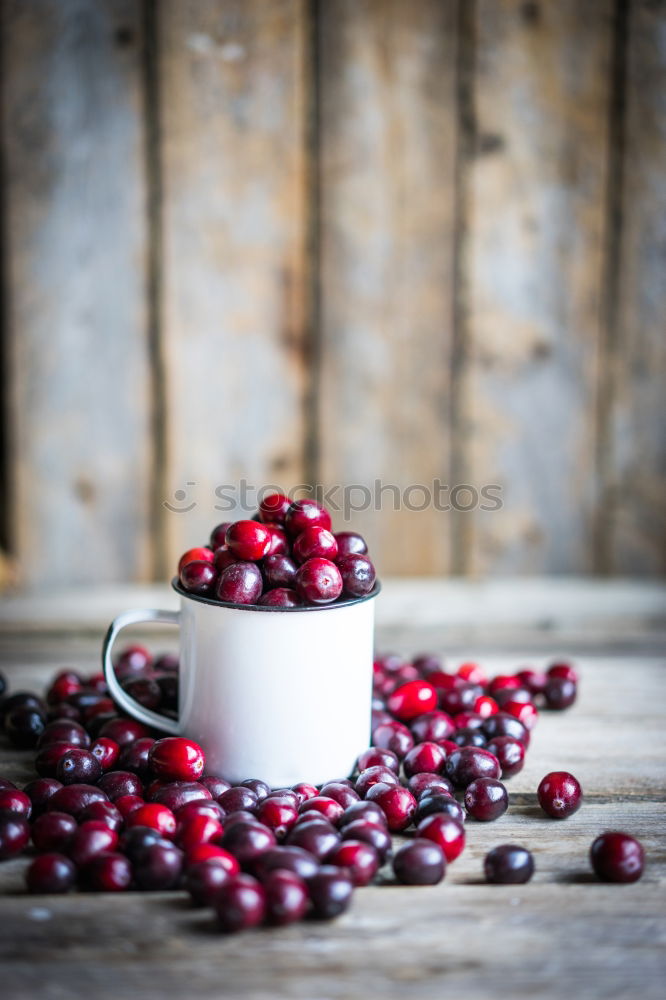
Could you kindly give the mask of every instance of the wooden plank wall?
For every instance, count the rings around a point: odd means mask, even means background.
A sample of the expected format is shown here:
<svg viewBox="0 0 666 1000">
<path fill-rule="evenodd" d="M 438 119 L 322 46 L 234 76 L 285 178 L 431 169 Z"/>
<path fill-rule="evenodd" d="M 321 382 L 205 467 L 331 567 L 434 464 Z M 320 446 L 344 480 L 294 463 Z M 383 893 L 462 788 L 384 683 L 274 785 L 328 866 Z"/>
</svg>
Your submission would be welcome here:
<svg viewBox="0 0 666 1000">
<path fill-rule="evenodd" d="M 164 578 L 181 548 L 204 538 L 212 521 L 226 519 L 216 488 L 237 483 L 355 485 L 354 506 L 379 479 L 384 488 L 382 510 L 355 511 L 349 523 L 366 533 L 382 573 L 437 574 L 599 573 L 654 575 L 666 571 L 665 489 L 666 264 L 666 0 L 302 0 L 2 0 L 2 137 L 3 378 L 7 426 L 2 459 L 7 484 L 3 543 L 29 586 Z M 456 484 L 501 486 L 501 511 L 394 510 L 394 491 L 440 484 L 444 506 Z M 423 507 L 423 490 L 414 489 L 410 506 Z"/>
</svg>

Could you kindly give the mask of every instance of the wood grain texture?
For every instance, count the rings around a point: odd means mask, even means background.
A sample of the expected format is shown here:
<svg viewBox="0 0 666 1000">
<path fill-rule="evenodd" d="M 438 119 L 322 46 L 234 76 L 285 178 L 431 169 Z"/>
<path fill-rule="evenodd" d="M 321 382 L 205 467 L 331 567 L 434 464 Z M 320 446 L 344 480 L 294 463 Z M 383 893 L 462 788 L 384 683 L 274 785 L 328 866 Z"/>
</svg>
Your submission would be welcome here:
<svg viewBox="0 0 666 1000">
<path fill-rule="evenodd" d="M 307 150 L 305 89 L 307 24 L 304 0 L 278 0 L 267 5 L 259 0 L 168 0 L 158 6 L 163 155 L 163 333 L 168 429 L 165 499 L 181 512 L 194 502 L 192 511 L 166 515 L 170 565 L 185 546 L 205 540 L 215 522 L 229 519 L 228 512 L 216 511 L 215 487 L 246 480 L 258 487 L 268 483 L 293 487 L 302 482 L 304 441 Z M 183 503 L 172 495 L 177 489 L 188 494 Z"/>
<path fill-rule="evenodd" d="M 503 510 L 472 513 L 466 569 L 474 573 L 587 572 L 591 567 L 596 485 L 594 471 L 596 391 L 606 214 L 607 134 L 612 4 L 607 0 L 524 3 L 519 0 L 478 0 L 473 30 L 474 67 L 475 149 L 469 167 L 468 241 L 466 247 L 467 304 L 464 448 L 470 482 L 503 484 Z"/>
<path fill-rule="evenodd" d="M 608 361 L 611 371 L 611 393 L 608 485 L 601 512 L 605 529 L 604 570 L 655 576 L 666 572 L 666 422 L 663 415 L 666 378 L 666 128 L 666 3 L 637 0 L 630 7 L 628 26 L 623 157 L 619 239 L 620 243 L 613 336 Z"/>
<path fill-rule="evenodd" d="M 144 579 L 148 573 L 148 498 L 151 458 L 149 434 L 150 403 L 145 325 L 145 254 L 146 242 L 143 116 L 139 52 L 142 44 L 140 6 L 130 0 L 37 0 L 27 3 L 5 0 L 2 5 L 2 57 L 4 81 L 5 214 L 10 440 L 11 518 L 10 533 L 25 584 Z"/>
<path fill-rule="evenodd" d="M 450 568 L 450 516 L 431 505 L 409 511 L 388 487 L 401 491 L 420 484 L 432 491 L 434 479 L 450 486 L 449 396 L 451 348 L 455 138 L 455 5 L 419 0 L 405 4 L 395 0 L 331 0 L 319 7 L 320 165 L 320 314 L 319 475 L 325 485 L 348 484 L 373 490 L 377 479 L 387 488 L 381 497 L 381 514 L 373 507 L 352 515 L 350 525 L 364 533 L 383 573 L 437 573 Z M 416 509 L 425 501 L 417 488 L 408 499 Z M 360 487 L 349 497 L 355 507 L 365 502 Z"/>
</svg>

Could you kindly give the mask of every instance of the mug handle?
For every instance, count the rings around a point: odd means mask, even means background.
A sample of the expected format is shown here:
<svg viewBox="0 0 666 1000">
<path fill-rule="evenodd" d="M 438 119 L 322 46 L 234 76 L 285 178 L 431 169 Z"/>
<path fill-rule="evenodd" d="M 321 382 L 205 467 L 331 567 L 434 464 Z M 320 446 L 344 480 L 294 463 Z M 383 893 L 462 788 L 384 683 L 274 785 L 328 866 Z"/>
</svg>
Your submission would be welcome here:
<svg viewBox="0 0 666 1000">
<path fill-rule="evenodd" d="M 116 703 L 131 716 L 150 727 L 159 729 L 175 735 L 179 734 L 179 722 L 144 707 L 126 693 L 116 677 L 111 655 L 112 648 L 116 638 L 122 629 L 133 624 L 149 622 L 158 622 L 179 625 L 180 612 L 155 609 L 137 609 L 123 612 L 112 621 L 104 640 L 102 655 L 103 672 L 110 694 Z"/>
</svg>

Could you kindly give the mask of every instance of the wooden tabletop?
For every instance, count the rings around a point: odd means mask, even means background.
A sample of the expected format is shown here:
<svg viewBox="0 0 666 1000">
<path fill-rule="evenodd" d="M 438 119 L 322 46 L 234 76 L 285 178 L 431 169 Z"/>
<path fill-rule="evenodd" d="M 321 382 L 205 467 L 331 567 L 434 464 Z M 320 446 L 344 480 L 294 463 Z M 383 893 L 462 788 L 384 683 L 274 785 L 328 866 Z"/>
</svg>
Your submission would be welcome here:
<svg viewBox="0 0 666 1000">
<path fill-rule="evenodd" d="M 572 997 L 661 999 L 666 968 L 663 945 L 666 936 L 664 806 L 666 588 L 658 584 L 547 582 L 535 580 L 491 585 L 434 581 L 388 582 L 378 610 L 378 648 L 412 654 L 429 649 L 444 654 L 452 668 L 464 658 L 477 657 L 490 672 L 542 664 L 559 655 L 574 656 L 582 677 L 578 703 L 566 713 L 542 714 L 523 771 L 509 781 L 510 809 L 497 823 L 467 825 L 468 846 L 437 888 L 410 888 L 389 884 L 357 890 L 350 911 L 337 921 L 223 937 L 205 912 L 192 909 L 183 893 L 74 894 L 63 897 L 27 896 L 23 891 L 24 858 L 0 864 L 0 948 L 2 996 L 15 1000 L 77 1000 L 87 998 L 229 998 L 317 1000 L 437 1000 L 452 995 L 473 998 Z M 132 589 L 6 601 L 0 613 L 0 658 L 13 690 L 44 686 L 52 672 L 65 666 L 95 671 L 105 622 L 124 607 L 174 604 L 167 588 Z M 598 884 L 591 873 L 587 856 L 592 839 L 605 829 L 620 829 L 640 837 L 648 859 L 642 881 L 630 886 Z M 491 847 L 508 841 L 528 846 L 534 853 L 537 873 L 526 886 L 488 886 L 482 881 L 482 858 Z M 583 809 L 563 823 L 545 819 L 536 803 L 535 790 L 542 775 L 553 769 L 571 770 L 586 792 Z M 30 754 L 0 746 L 0 774 L 22 783 L 31 779 Z M 173 629 L 149 637 L 154 649 L 173 648 Z"/>
</svg>

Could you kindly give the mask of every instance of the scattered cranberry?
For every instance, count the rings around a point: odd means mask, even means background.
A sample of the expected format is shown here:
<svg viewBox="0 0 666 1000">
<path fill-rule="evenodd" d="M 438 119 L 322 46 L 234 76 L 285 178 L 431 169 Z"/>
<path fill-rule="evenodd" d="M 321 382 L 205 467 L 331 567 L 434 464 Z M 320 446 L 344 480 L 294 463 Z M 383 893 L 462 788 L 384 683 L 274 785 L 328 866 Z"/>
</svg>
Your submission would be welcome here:
<svg viewBox="0 0 666 1000">
<path fill-rule="evenodd" d="M 378 783 L 391 784 L 395 785 L 399 784 L 399 778 L 394 770 L 382 765 L 376 765 L 368 768 L 361 772 L 356 781 L 355 785 L 355 789 L 358 795 L 365 798 L 372 787 Z"/>
<path fill-rule="evenodd" d="M 91 741 L 87 732 L 80 724 L 72 720 L 59 719 L 52 722 L 47 725 L 39 738 L 38 747 L 41 748 L 54 743 L 66 743 L 73 747 L 82 747 L 87 749 L 90 745 Z"/>
<path fill-rule="evenodd" d="M 106 737 L 115 741 L 122 748 L 126 745 L 149 735 L 148 731 L 144 725 L 136 720 L 123 718 L 118 718 L 106 722 L 102 727 L 98 735 Z"/>
<path fill-rule="evenodd" d="M 116 764 L 118 760 L 120 752 L 120 747 L 115 741 L 106 737 L 99 737 L 91 744 L 90 751 L 98 761 L 103 772 L 111 770 Z"/>
<path fill-rule="evenodd" d="M 606 832 L 595 839 L 591 846 L 590 853 L 590 861 L 595 874 L 603 881 L 623 883 L 635 882 L 642 877 L 644 866 L 644 849 L 639 841 L 626 833 L 613 831 Z"/>
<path fill-rule="evenodd" d="M 495 884 L 520 884 L 528 882 L 532 877 L 534 870 L 534 861 L 531 852 L 519 846 L 508 844 L 504 844 L 495 848 L 488 853 L 484 860 L 484 872 L 487 882 Z"/>
<path fill-rule="evenodd" d="M 354 787 L 350 787 L 345 781 L 334 781 L 322 786 L 321 793 L 322 796 L 332 798 L 342 806 L 343 810 L 355 802 L 359 800 L 360 796 Z"/>
<path fill-rule="evenodd" d="M 142 797 L 128 794 L 119 797 L 113 803 L 120 813 L 124 820 L 137 808 L 138 808 L 144 804 L 144 800 Z"/>
<path fill-rule="evenodd" d="M 305 822 L 296 824 L 289 832 L 286 839 L 288 845 L 302 848 L 321 861 L 336 847 L 341 838 L 337 830 L 322 817 L 320 821 L 313 819 Z"/>
<path fill-rule="evenodd" d="M 56 777 L 63 785 L 78 784 L 95 784 L 102 775 L 102 769 L 96 757 L 87 750 L 80 748 L 73 748 L 59 758 L 56 768 Z"/>
<path fill-rule="evenodd" d="M 239 874 L 229 879 L 219 890 L 214 899 L 214 904 L 220 926 L 226 933 L 231 933 L 257 926 L 264 921 L 266 914 L 266 894 L 264 888 L 256 879 L 249 875 Z"/>
<path fill-rule="evenodd" d="M 33 819 L 41 814 L 47 809 L 49 800 L 63 785 L 54 778 L 44 777 L 36 779 L 25 786 L 23 790 L 30 799 L 32 806 L 32 815 Z"/>
<path fill-rule="evenodd" d="M 102 801 L 97 801 L 92 803 L 83 810 L 80 817 L 81 823 L 90 820 L 96 820 L 102 822 L 115 832 L 119 832 L 123 824 L 124 820 L 123 815 L 118 807 L 110 802 Z"/>
<path fill-rule="evenodd" d="M 470 728 L 461 728 L 455 732 L 452 738 L 452 742 L 458 746 L 484 748 L 487 742 L 485 737 L 479 730 Z"/>
<path fill-rule="evenodd" d="M 520 741 L 526 748 L 529 746 L 530 738 L 529 732 L 525 726 L 516 718 L 508 713 L 500 711 L 486 719 L 483 724 L 482 730 L 487 739 L 491 740 L 499 736 L 510 736 Z"/>
<path fill-rule="evenodd" d="M 176 819 L 179 826 L 186 823 L 195 816 L 206 816 L 214 819 L 220 822 L 225 818 L 225 813 L 222 807 L 213 799 L 203 799 L 190 802 L 181 807 L 176 814 Z"/>
<path fill-rule="evenodd" d="M 47 853 L 39 856 L 33 860 L 26 872 L 25 876 L 27 888 L 30 893 L 43 894 L 65 893 L 74 888 L 76 884 L 76 867 L 70 859 L 59 853 Z"/>
<path fill-rule="evenodd" d="M 178 823 L 177 843 L 185 852 L 188 857 L 195 848 L 213 841 L 217 842 L 222 838 L 224 831 L 223 825 L 219 818 L 201 814 L 192 816 Z"/>
<path fill-rule="evenodd" d="M 272 830 L 257 821 L 250 823 L 238 823 L 226 831 L 222 839 L 222 846 L 236 857 L 242 866 L 249 865 L 263 852 L 276 845 L 276 837 Z"/>
<path fill-rule="evenodd" d="M 372 881 L 379 868 L 380 860 L 378 852 L 371 844 L 366 841 L 345 838 L 331 853 L 327 859 L 327 863 L 347 869 L 354 886 L 366 886 Z"/>
<path fill-rule="evenodd" d="M 338 823 L 339 828 L 342 829 L 347 825 L 359 819 L 363 819 L 386 826 L 386 818 L 382 810 L 376 803 L 367 801 L 359 801 L 347 807 L 344 812 Z"/>
<path fill-rule="evenodd" d="M 465 846 L 465 831 L 462 823 L 450 816 L 439 812 L 419 822 L 417 829 L 418 837 L 428 839 L 439 845 L 443 852 L 448 863 L 453 862 L 461 853 Z"/>
<path fill-rule="evenodd" d="M 146 803 L 131 812 L 126 819 L 126 827 L 129 829 L 136 826 L 155 828 L 163 837 L 171 839 L 176 834 L 176 819 L 173 813 L 167 806 L 157 803 Z"/>
<path fill-rule="evenodd" d="M 79 818 L 85 809 L 94 801 L 106 801 L 108 797 L 101 788 L 86 784 L 74 784 L 60 788 L 49 800 L 47 807 L 49 811 L 55 811 L 64 812 Z"/>
<path fill-rule="evenodd" d="M 308 888 L 313 908 L 313 916 L 322 919 L 331 919 L 343 913 L 348 907 L 351 901 L 353 890 L 351 878 L 344 870 L 333 866 L 326 865 L 321 867 L 317 873 L 308 880 Z"/>
<path fill-rule="evenodd" d="M 183 867 L 183 853 L 168 840 L 159 840 L 144 847 L 139 853 L 138 859 L 134 866 L 135 879 L 140 888 L 151 890 L 165 890 L 175 888 L 179 882 Z"/>
<path fill-rule="evenodd" d="M 61 851 L 65 850 L 78 827 L 77 821 L 69 814 L 57 812 L 49 812 L 42 815 L 33 823 L 31 833 L 33 843 L 38 851 Z"/>
<path fill-rule="evenodd" d="M 32 811 L 32 803 L 30 798 L 25 792 L 18 789 L 5 788 L 0 790 L 0 811 L 11 811 L 29 819 Z"/>
<path fill-rule="evenodd" d="M 159 778 L 172 781 L 180 780 L 187 781 L 196 781 L 203 773 L 205 765 L 205 757 L 203 751 L 199 745 L 193 741 L 182 737 L 167 737 L 154 743 L 151 748 L 148 756 L 151 769 Z"/>
<path fill-rule="evenodd" d="M 440 883 L 445 876 L 446 866 L 446 860 L 443 850 L 436 842 L 423 838 L 418 838 L 403 845 L 399 848 L 393 860 L 393 868 L 395 875 L 399 882 L 409 885 L 431 885 Z"/>
<path fill-rule="evenodd" d="M 437 693 L 431 684 L 422 680 L 414 680 L 400 686 L 390 695 L 387 704 L 389 709 L 400 721 L 405 722 L 416 718 L 424 713 L 432 712 L 437 706 Z"/>
<path fill-rule="evenodd" d="M 540 806 L 547 815 L 555 819 L 564 819 L 574 814 L 580 807 L 582 803 L 582 789 L 576 778 L 568 772 L 561 771 L 559 772 L 551 772 L 542 779 L 537 790 L 537 795 Z"/>
<path fill-rule="evenodd" d="M 446 758 L 444 750 L 434 742 L 427 741 L 417 745 L 406 754 L 403 763 L 404 771 L 407 779 L 419 773 L 428 773 L 439 774 L 443 769 Z"/>
<path fill-rule="evenodd" d="M 449 738 L 454 732 L 456 727 L 450 716 L 446 713 L 437 710 L 422 714 L 411 720 L 410 729 L 417 742 L 434 742 Z"/>
<path fill-rule="evenodd" d="M 547 678 L 563 678 L 577 684 L 578 680 L 578 676 L 576 671 L 570 663 L 562 661 L 551 664 L 547 671 Z"/>
<path fill-rule="evenodd" d="M 208 789 L 213 799 L 218 800 L 221 795 L 231 787 L 230 783 L 221 777 L 209 775 L 211 776 L 204 776 L 198 780 Z"/>
<path fill-rule="evenodd" d="M 299 847 L 293 846 L 278 846 L 270 848 L 253 861 L 253 873 L 263 882 L 272 871 L 279 869 L 292 872 L 303 879 L 307 879 L 319 870 L 319 862 L 311 853 Z"/>
<path fill-rule="evenodd" d="M 114 802 L 120 798 L 129 795 L 138 796 L 142 796 L 143 788 L 141 781 L 135 774 L 125 771 L 109 771 L 101 776 L 98 782 L 98 787 L 103 791 L 110 801 Z"/>
<path fill-rule="evenodd" d="M 240 604 L 251 604 L 256 603 L 262 593 L 263 584 L 261 572 L 254 562 L 236 562 L 229 566 L 221 573 L 216 593 L 219 600 L 229 603 Z"/>
<path fill-rule="evenodd" d="M 256 809 L 256 815 L 258 820 L 273 831 L 278 839 L 282 840 L 298 818 L 298 808 L 284 796 L 275 795 L 264 798 L 258 805 Z"/>
<path fill-rule="evenodd" d="M 111 892 L 125 891 L 130 887 L 132 880 L 132 869 L 129 859 L 122 854 L 114 852 L 110 852 L 97 855 L 90 860 L 85 868 L 85 881 L 87 886 L 94 891 Z"/>
<path fill-rule="evenodd" d="M 498 819 L 508 809 L 508 793 L 502 782 L 494 778 L 482 777 L 476 779 L 467 786 L 464 795 L 464 804 L 468 814 L 478 821 L 492 821 Z"/>
<path fill-rule="evenodd" d="M 293 786 L 293 791 L 296 795 L 298 799 L 298 804 L 317 795 L 319 790 L 314 786 L 304 781 Z"/>
<path fill-rule="evenodd" d="M 382 766 L 394 771 L 397 775 L 399 771 L 400 763 L 397 756 L 391 751 L 384 748 L 374 747 L 370 747 L 359 756 L 356 765 L 358 771 L 361 772 L 373 766 Z"/>
<path fill-rule="evenodd" d="M 414 821 L 417 826 L 421 821 L 427 817 L 438 813 L 448 815 L 463 824 L 465 820 L 465 811 L 460 803 L 450 795 L 444 794 L 433 794 L 424 797 L 419 803 L 414 817 Z"/>
<path fill-rule="evenodd" d="M 390 835 L 387 830 L 385 823 L 380 823 L 361 818 L 353 821 L 344 826 L 341 831 L 343 841 L 349 840 L 360 841 L 371 845 L 376 851 L 382 863 L 386 860 L 391 851 L 392 843 Z"/>
<path fill-rule="evenodd" d="M 390 749 L 401 761 L 414 745 L 414 739 L 408 728 L 401 723 L 393 720 L 390 722 L 382 723 L 373 730 L 372 737 L 373 744 L 381 748 Z"/>
<path fill-rule="evenodd" d="M 445 765 L 446 772 L 456 788 L 465 788 L 474 780 L 482 777 L 499 778 L 501 773 L 500 763 L 495 756 L 484 749 L 468 746 L 463 746 L 454 751 L 447 757 Z"/>
<path fill-rule="evenodd" d="M 547 709 L 555 710 L 563 710 L 569 707 L 575 702 L 577 693 L 577 687 L 575 682 L 565 677 L 554 676 L 549 678 L 546 684 L 543 692 Z"/>
<path fill-rule="evenodd" d="M 114 850 L 118 842 L 118 834 L 101 821 L 89 820 L 82 823 L 73 835 L 67 846 L 67 854 L 79 868 L 86 866 L 96 855 Z"/>
<path fill-rule="evenodd" d="M 441 793 L 449 796 L 453 794 L 453 787 L 449 779 L 438 774 L 427 772 L 421 772 L 413 775 L 408 779 L 407 786 L 418 801 L 426 794 L 436 794 Z"/>
<path fill-rule="evenodd" d="M 150 776 L 151 769 L 150 758 L 150 752 L 156 741 L 150 737 L 143 737 L 124 747 L 120 755 L 118 763 L 119 768 L 136 774 L 141 778 L 145 780 Z"/>
<path fill-rule="evenodd" d="M 514 700 L 510 700 L 503 705 L 503 710 L 512 715 L 516 718 L 529 730 L 533 729 L 538 720 L 538 712 L 535 706 L 530 702 L 522 702 Z"/>
<path fill-rule="evenodd" d="M 155 790 L 154 794 L 149 797 L 151 801 L 159 802 L 171 809 L 176 814 L 186 803 L 201 800 L 211 800 L 211 793 L 205 786 L 197 782 L 175 781 L 166 784 Z"/>
<path fill-rule="evenodd" d="M 35 747 L 46 729 L 46 721 L 44 715 L 37 709 L 27 706 L 21 707 L 19 706 L 6 713 L 4 720 L 4 730 L 12 745 L 24 749 Z"/>
<path fill-rule="evenodd" d="M 314 604 L 327 604 L 337 599 L 341 595 L 343 586 L 341 574 L 337 566 L 329 560 L 324 558 L 311 558 L 300 566 L 295 579 L 295 590 L 308 602 Z"/>
<path fill-rule="evenodd" d="M 255 792 L 248 788 L 240 786 L 234 786 L 220 796 L 218 800 L 220 804 L 227 813 L 239 810 L 248 810 L 252 811 L 257 804 L 258 798 Z"/>
<path fill-rule="evenodd" d="M 18 855 L 28 844 L 30 837 L 30 826 L 25 815 L 6 810 L 0 813 L 0 860 L 4 860 Z"/>
<path fill-rule="evenodd" d="M 228 882 L 231 876 L 225 867 L 217 863 L 214 859 L 198 861 L 188 866 L 184 881 L 184 887 L 189 893 L 194 904 L 200 906 L 213 904 L 220 888 Z"/>
<path fill-rule="evenodd" d="M 188 864 L 193 864 L 203 860 L 208 861 L 212 861 L 223 866 L 227 870 L 229 874 L 236 874 L 240 869 L 237 859 L 229 852 L 223 848 L 215 844 L 209 843 L 205 843 L 197 845 L 191 849 L 187 857 Z"/>
<path fill-rule="evenodd" d="M 520 741 L 508 736 L 499 736 L 492 739 L 485 748 L 498 759 L 501 769 L 501 778 L 504 780 L 518 773 L 523 769 L 526 751 L 524 746 Z"/>
<path fill-rule="evenodd" d="M 305 882 L 299 876 L 292 872 L 283 870 L 275 870 L 269 873 L 264 883 L 266 898 L 267 919 L 269 923 L 279 926 L 284 926 L 302 919 L 305 915 L 309 907 L 309 897 Z"/>
<path fill-rule="evenodd" d="M 71 744 L 63 741 L 59 741 L 45 745 L 39 750 L 34 761 L 35 770 L 41 777 L 55 777 L 58 763 L 61 758 L 67 753 L 74 748 Z"/>
<path fill-rule="evenodd" d="M 388 829 L 392 831 L 400 831 L 406 828 L 412 820 L 416 807 L 416 800 L 409 790 L 402 786 L 389 786 L 381 783 L 372 787 L 368 793 L 368 798 L 380 806 L 386 817 Z"/>
</svg>

